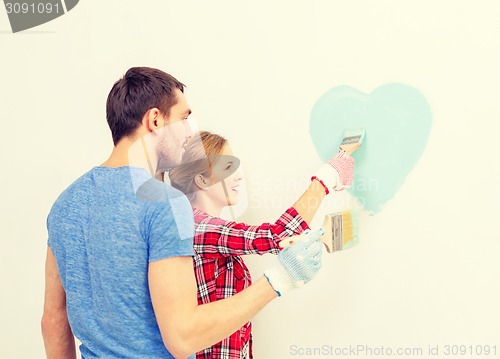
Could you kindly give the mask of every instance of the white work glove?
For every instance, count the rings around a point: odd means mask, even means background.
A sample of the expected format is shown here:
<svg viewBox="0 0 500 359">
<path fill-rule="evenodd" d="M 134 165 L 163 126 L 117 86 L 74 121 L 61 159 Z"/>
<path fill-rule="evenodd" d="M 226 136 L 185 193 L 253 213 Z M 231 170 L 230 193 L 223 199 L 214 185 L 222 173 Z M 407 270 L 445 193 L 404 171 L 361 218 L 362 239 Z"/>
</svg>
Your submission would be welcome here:
<svg viewBox="0 0 500 359">
<path fill-rule="evenodd" d="M 339 150 L 339 152 L 320 168 L 315 175 L 310 180 L 318 180 L 324 185 L 327 195 L 330 190 L 340 191 L 351 186 L 354 178 L 354 169 L 355 159 L 343 150 Z"/>
<path fill-rule="evenodd" d="M 313 231 L 309 231 L 299 236 L 302 238 L 296 241 L 292 246 L 281 251 L 274 266 L 265 271 L 264 274 L 275 291 L 281 296 L 290 290 L 309 282 L 317 273 L 321 267 L 321 261 L 323 244 L 320 240 L 324 233 L 323 228 L 319 228 Z"/>
</svg>

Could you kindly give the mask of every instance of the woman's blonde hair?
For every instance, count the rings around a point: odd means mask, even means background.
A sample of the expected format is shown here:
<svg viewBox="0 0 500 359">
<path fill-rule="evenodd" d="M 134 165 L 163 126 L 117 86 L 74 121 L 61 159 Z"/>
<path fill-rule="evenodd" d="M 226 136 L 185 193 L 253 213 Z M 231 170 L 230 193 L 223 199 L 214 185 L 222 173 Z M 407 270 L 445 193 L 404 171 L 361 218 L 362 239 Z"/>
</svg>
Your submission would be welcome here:
<svg viewBox="0 0 500 359">
<path fill-rule="evenodd" d="M 200 174 L 209 177 L 211 174 L 211 164 L 217 156 L 221 154 L 225 145 L 227 144 L 227 140 L 222 136 L 206 131 L 200 131 L 198 136 L 194 136 L 189 140 L 184 154 L 182 160 L 182 165 L 174 168 L 169 171 L 169 177 L 171 185 L 184 193 L 189 200 L 193 200 L 196 192 L 199 188 L 195 182 L 195 177 Z"/>
</svg>

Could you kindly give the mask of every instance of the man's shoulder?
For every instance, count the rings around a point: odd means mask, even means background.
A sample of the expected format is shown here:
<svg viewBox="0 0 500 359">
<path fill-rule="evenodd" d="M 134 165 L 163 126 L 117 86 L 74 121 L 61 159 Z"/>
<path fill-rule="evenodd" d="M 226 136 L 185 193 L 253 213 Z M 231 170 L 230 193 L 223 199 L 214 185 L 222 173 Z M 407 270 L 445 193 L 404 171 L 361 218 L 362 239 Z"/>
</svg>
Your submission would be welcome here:
<svg viewBox="0 0 500 359">
<path fill-rule="evenodd" d="M 68 219 L 73 218 L 79 214 L 81 214 L 81 209 L 87 207 L 85 203 L 87 199 L 84 193 L 87 192 L 91 182 L 89 174 L 93 170 L 89 170 L 71 183 L 71 184 L 62 191 L 51 206 L 50 211 L 47 217 L 47 225 L 56 223 L 64 218 Z"/>
<path fill-rule="evenodd" d="M 187 199 L 184 194 L 180 191 L 155 178 L 151 178 L 146 181 L 137 189 L 136 194 L 137 199 L 146 202 L 169 202 L 173 199 L 179 198 L 188 200 Z"/>
<path fill-rule="evenodd" d="M 62 191 L 56 200 L 54 204 L 64 201 L 73 196 L 78 195 L 83 190 L 87 189 L 91 182 L 90 180 L 90 176 L 93 170 L 93 168 L 79 177 L 75 180 L 67 187 Z"/>
</svg>

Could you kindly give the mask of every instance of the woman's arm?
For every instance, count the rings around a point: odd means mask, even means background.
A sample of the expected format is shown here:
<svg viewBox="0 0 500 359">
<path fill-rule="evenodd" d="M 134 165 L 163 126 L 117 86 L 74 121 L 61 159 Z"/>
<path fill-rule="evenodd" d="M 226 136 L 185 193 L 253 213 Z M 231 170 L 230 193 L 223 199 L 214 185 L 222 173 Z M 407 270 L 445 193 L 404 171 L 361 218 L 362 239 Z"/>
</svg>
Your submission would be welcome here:
<svg viewBox="0 0 500 359">
<path fill-rule="evenodd" d="M 360 144 L 356 143 L 347 148 L 342 149 L 326 163 L 320 169 L 312 179 L 311 184 L 301 197 L 295 202 L 293 206 L 306 222 L 310 223 L 325 196 L 332 190 L 340 191 L 352 185 L 354 174 L 354 159 L 349 155 L 359 148 Z"/>
<path fill-rule="evenodd" d="M 325 187 L 317 180 L 313 180 L 309 186 L 306 190 L 301 196 L 293 205 L 293 207 L 298 213 L 306 223 L 311 223 L 313 218 L 326 195 Z"/>
<path fill-rule="evenodd" d="M 256 226 L 250 226 L 243 223 L 237 223 L 195 212 L 195 220 L 196 226 L 194 242 L 194 247 L 198 254 L 205 257 L 237 256 L 249 254 L 279 253 L 278 243 L 284 238 L 300 234 L 309 227 L 308 223 L 313 218 L 325 196 L 332 190 L 342 190 L 352 184 L 354 173 L 354 160 L 346 151 L 341 150 L 319 170 L 309 186 L 299 199 L 274 224 L 266 223 Z"/>
<path fill-rule="evenodd" d="M 279 253 L 278 243 L 284 238 L 303 233 L 309 226 L 294 208 L 290 208 L 274 223 L 264 223 L 257 226 L 253 226 L 242 223 L 237 223 L 233 221 L 229 221 L 216 217 L 212 217 L 201 211 L 195 211 L 195 225 L 194 248 L 198 254 L 204 257 L 213 258 L 224 256 L 238 256 L 248 254 L 252 254 Z"/>
</svg>

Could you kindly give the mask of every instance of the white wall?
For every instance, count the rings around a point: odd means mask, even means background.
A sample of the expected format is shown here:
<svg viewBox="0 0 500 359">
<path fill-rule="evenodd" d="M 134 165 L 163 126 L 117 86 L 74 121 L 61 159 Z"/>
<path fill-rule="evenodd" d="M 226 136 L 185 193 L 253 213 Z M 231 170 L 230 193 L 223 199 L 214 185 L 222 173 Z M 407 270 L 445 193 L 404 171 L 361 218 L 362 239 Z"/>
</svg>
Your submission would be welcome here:
<svg viewBox="0 0 500 359">
<path fill-rule="evenodd" d="M 39 325 L 43 301 L 43 269 L 46 244 L 45 218 L 56 196 L 79 175 L 106 158 L 112 146 L 105 118 L 105 99 L 112 85 L 131 65 L 160 67 L 188 85 L 186 94 L 201 127 L 226 135 L 244 164 L 249 194 L 249 208 L 240 219 L 253 223 L 275 220 L 303 190 L 308 178 L 321 164 L 308 135 L 309 113 L 316 99 L 330 87 L 346 84 L 367 92 L 386 82 L 400 82 L 416 87 L 429 100 L 433 113 L 433 126 L 426 151 L 395 197 L 376 216 L 361 215 L 361 245 L 348 251 L 325 257 L 323 270 L 315 280 L 301 290 L 273 302 L 254 319 L 255 358 L 319 358 L 327 355 L 298 356 L 298 348 L 330 346 L 341 347 L 367 345 L 373 348 L 422 347 L 425 358 L 429 347 L 438 345 L 442 355 L 446 345 L 496 345 L 499 352 L 500 313 L 499 266 L 500 237 L 496 223 L 500 197 L 498 159 L 500 56 L 500 4 L 496 1 L 289 1 L 151 1 L 147 2 L 82 0 L 71 12 L 54 21 L 22 33 L 11 34 L 6 14 L 0 10 L 0 117 L 4 128 L 1 143 L 2 176 L 0 276 L 0 358 L 41 358 L 44 354 Z M 270 256 L 247 259 L 255 278 L 275 259 Z"/>
</svg>

